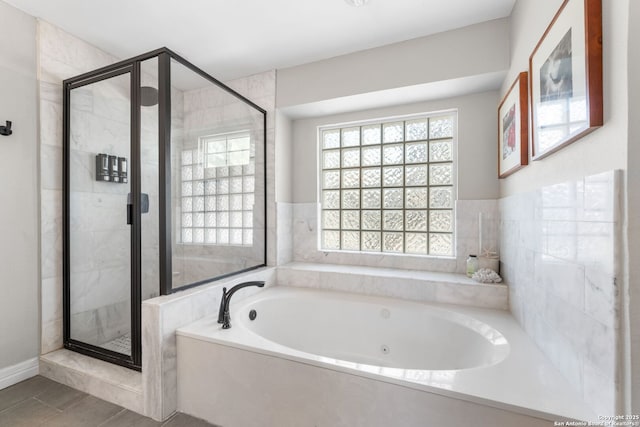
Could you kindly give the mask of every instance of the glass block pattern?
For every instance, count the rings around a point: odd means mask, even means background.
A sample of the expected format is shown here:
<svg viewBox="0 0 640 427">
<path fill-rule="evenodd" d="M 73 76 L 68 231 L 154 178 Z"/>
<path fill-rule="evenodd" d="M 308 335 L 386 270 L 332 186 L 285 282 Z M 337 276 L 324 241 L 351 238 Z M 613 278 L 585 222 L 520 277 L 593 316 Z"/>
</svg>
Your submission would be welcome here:
<svg viewBox="0 0 640 427">
<path fill-rule="evenodd" d="M 455 113 L 441 114 L 431 116 L 415 117 L 380 122 L 323 129 L 320 134 L 320 147 L 321 226 L 320 239 L 322 249 L 367 252 L 400 253 L 416 255 L 454 256 L 453 232 L 455 228 L 453 210 L 455 198 L 455 167 L 454 163 L 456 118 Z M 201 189 L 193 186 L 184 189 L 196 195 Z M 182 157 L 183 165 L 190 165 L 188 153 Z M 237 190 L 239 183 L 229 180 L 229 187 Z M 192 168 L 188 173 L 194 174 L 200 173 Z M 196 217 L 184 218 L 194 223 Z"/>
<path fill-rule="evenodd" d="M 216 135 L 199 138 L 199 149 L 182 150 L 181 155 L 181 182 L 179 187 L 181 200 L 181 240 L 183 244 L 253 246 L 253 214 L 255 183 L 254 153 L 251 149 L 252 144 L 248 133 L 234 133 L 225 135 Z M 340 169 L 324 173 L 323 187 L 341 189 Z M 323 132 L 323 148 L 339 148 L 340 138 L 340 130 Z M 339 210 L 334 213 L 327 212 L 323 226 L 340 228 Z M 333 162 L 340 164 L 340 150 L 333 150 L 334 157 L 328 156 L 328 163 Z"/>
</svg>

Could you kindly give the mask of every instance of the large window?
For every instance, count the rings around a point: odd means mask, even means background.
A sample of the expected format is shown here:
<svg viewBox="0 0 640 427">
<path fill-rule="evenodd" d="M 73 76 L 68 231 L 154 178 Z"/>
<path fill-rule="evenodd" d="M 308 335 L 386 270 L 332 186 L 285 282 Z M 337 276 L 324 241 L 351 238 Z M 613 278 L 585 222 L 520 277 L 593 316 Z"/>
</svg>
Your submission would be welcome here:
<svg viewBox="0 0 640 427">
<path fill-rule="evenodd" d="M 251 246 L 253 242 L 253 215 L 255 176 L 252 146 L 248 131 L 199 137 L 197 149 L 182 151 L 182 243 L 189 243 L 219 245 L 238 245 Z"/>
<path fill-rule="evenodd" d="M 454 256 L 454 229 L 455 171 L 454 152 L 455 146 L 456 112 L 417 116 L 379 122 L 320 129 L 321 250 L 334 250 Z"/>
</svg>

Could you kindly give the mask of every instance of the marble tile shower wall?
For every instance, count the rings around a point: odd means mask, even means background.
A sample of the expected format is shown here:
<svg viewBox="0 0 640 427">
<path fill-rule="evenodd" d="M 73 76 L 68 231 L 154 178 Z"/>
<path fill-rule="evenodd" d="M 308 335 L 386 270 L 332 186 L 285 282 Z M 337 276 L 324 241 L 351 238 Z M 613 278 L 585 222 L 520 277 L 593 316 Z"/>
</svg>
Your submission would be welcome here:
<svg viewBox="0 0 640 427">
<path fill-rule="evenodd" d="M 62 103 L 61 84 L 64 79 L 116 62 L 115 58 L 70 35 L 47 22 L 38 21 L 38 77 L 40 104 L 40 151 L 41 225 L 42 315 L 41 319 L 42 325 L 41 353 L 47 353 L 62 347 Z M 98 273 L 93 276 L 97 280 L 105 276 Z"/>
<path fill-rule="evenodd" d="M 619 318 L 619 268 L 616 262 L 617 246 L 619 242 L 619 188 L 616 172 L 609 172 L 577 180 L 541 188 L 534 192 L 514 195 L 500 200 L 502 274 L 510 288 L 510 305 L 512 313 L 536 343 L 598 414 L 611 414 L 620 413 L 616 409 L 617 383 L 616 360 L 619 356 L 618 332 Z"/>
<path fill-rule="evenodd" d="M 334 252 L 326 252 L 318 249 L 318 215 L 319 205 L 315 203 L 293 203 L 293 246 L 292 255 L 294 261 L 301 262 L 344 264 L 418 270 L 457 273 L 464 273 L 466 269 L 466 260 L 469 254 L 479 254 L 479 214 L 483 213 L 484 233 L 483 239 L 485 247 L 490 247 L 499 253 L 498 220 L 498 200 L 457 200 L 455 206 L 456 228 L 455 234 L 456 246 L 456 256 L 451 258 L 433 257 L 419 257 L 373 254 Z"/>
<path fill-rule="evenodd" d="M 294 234 L 293 222 L 294 204 L 287 202 L 277 202 L 277 265 L 280 266 L 288 263 L 293 260 Z"/>
</svg>

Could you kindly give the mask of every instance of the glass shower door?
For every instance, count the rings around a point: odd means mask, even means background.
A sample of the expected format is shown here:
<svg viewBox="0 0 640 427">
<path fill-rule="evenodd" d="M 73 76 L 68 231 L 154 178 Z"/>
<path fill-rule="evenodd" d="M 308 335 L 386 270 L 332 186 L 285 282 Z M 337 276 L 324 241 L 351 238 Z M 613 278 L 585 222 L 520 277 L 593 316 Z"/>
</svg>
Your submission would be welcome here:
<svg viewBox="0 0 640 427">
<path fill-rule="evenodd" d="M 132 356 L 131 344 L 132 322 L 132 229 L 133 216 L 130 166 L 132 157 L 132 105 L 131 101 L 133 68 L 128 67 L 72 84 L 69 94 L 68 151 L 66 168 L 68 215 L 67 270 L 67 313 L 65 345 L 74 346 L 89 352 L 97 352 L 108 358 L 129 360 Z"/>
<path fill-rule="evenodd" d="M 141 301 L 215 280 L 266 265 L 266 111 L 168 49 L 163 48 L 67 79 L 63 83 L 63 272 L 64 346 L 69 349 L 137 370 L 141 370 Z"/>
</svg>

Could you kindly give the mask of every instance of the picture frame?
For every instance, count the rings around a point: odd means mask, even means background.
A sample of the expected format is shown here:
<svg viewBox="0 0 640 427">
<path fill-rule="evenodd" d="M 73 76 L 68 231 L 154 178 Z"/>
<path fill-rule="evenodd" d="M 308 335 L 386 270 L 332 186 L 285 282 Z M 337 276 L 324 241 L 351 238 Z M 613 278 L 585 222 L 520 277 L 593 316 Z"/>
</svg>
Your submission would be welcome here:
<svg viewBox="0 0 640 427">
<path fill-rule="evenodd" d="M 602 7 L 601 0 L 565 0 L 556 14 L 529 58 L 531 126 L 531 151 L 533 160 L 539 160 L 559 150 L 603 125 L 602 39 Z"/>
<path fill-rule="evenodd" d="M 501 180 L 528 164 L 528 74 L 526 71 L 519 74 L 500 103 L 498 109 L 498 176 Z"/>
</svg>

